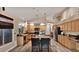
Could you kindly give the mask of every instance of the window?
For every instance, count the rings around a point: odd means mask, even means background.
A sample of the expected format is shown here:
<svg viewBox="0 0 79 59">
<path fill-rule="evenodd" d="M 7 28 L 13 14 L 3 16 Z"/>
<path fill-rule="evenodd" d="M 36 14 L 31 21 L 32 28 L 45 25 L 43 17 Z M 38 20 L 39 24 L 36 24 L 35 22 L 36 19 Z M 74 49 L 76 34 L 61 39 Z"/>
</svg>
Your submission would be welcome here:
<svg viewBox="0 0 79 59">
<path fill-rule="evenodd" d="M 10 29 L 4 29 L 4 44 L 7 43 L 11 42 L 12 40 L 12 30 Z"/>
<path fill-rule="evenodd" d="M 7 43 L 12 42 L 12 29 L 0 29 L 0 46 Z"/>
<path fill-rule="evenodd" d="M 4 44 L 3 43 L 3 32 L 1 28 L 0 30 L 0 45 Z"/>
</svg>

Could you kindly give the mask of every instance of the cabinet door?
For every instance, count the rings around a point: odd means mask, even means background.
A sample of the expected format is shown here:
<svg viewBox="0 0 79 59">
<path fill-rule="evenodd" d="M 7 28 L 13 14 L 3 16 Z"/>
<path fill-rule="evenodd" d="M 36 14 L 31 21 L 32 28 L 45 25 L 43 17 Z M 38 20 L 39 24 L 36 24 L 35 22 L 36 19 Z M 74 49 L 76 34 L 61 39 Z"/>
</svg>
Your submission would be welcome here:
<svg viewBox="0 0 79 59">
<path fill-rule="evenodd" d="M 69 22 L 67 23 L 68 27 L 67 29 L 69 33 Z"/>
<path fill-rule="evenodd" d="M 78 20 L 74 21 L 75 28 L 74 29 L 76 33 L 77 31 L 77 21 Z"/>
<path fill-rule="evenodd" d="M 75 20 L 74 23 L 74 32 L 79 32 L 79 20 Z"/>
<path fill-rule="evenodd" d="M 64 23 L 64 30 L 66 33 L 66 23 Z"/>
<path fill-rule="evenodd" d="M 62 36 L 60 35 L 58 35 L 58 42 L 62 43 L 62 42 L 61 39 L 62 41 Z"/>
<path fill-rule="evenodd" d="M 63 39 L 64 41 L 63 45 L 64 44 L 65 47 L 67 43 L 66 37 L 64 35 Z"/>
<path fill-rule="evenodd" d="M 60 35 L 58 35 L 58 42 L 60 42 Z"/>
<path fill-rule="evenodd" d="M 76 42 L 76 50 L 78 50 L 79 52 L 79 42 Z"/>
<path fill-rule="evenodd" d="M 63 23 L 63 31 L 65 31 L 65 25 Z"/>
<path fill-rule="evenodd" d="M 79 20 L 77 20 L 76 23 L 76 31 L 79 32 Z"/>
<path fill-rule="evenodd" d="M 62 29 L 64 32 L 64 24 L 62 24 Z"/>
<path fill-rule="evenodd" d="M 75 32 L 76 26 L 75 21 L 72 21 L 72 31 Z"/>
<path fill-rule="evenodd" d="M 67 40 L 66 44 L 67 48 L 71 49 L 71 42 L 69 38 L 67 36 Z"/>
<path fill-rule="evenodd" d="M 67 31 L 67 23 L 65 23 L 65 31 Z"/>
<path fill-rule="evenodd" d="M 74 40 L 76 39 L 71 39 L 70 37 L 70 49 L 74 50 L 76 48 L 76 44 Z"/>
<path fill-rule="evenodd" d="M 68 31 L 71 32 L 72 30 L 72 23 L 70 22 L 68 22 Z"/>
<path fill-rule="evenodd" d="M 46 27 L 45 25 L 40 25 L 40 30 L 43 31 L 47 28 Z"/>
<path fill-rule="evenodd" d="M 61 38 L 61 42 L 63 46 L 65 41 L 64 40 L 64 36 L 62 34 Z"/>
</svg>

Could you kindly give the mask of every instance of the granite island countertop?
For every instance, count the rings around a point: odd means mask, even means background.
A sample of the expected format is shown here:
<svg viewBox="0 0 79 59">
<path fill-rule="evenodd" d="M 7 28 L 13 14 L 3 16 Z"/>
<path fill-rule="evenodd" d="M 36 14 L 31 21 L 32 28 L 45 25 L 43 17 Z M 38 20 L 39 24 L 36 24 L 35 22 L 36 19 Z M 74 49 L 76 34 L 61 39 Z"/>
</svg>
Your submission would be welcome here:
<svg viewBox="0 0 79 59">
<path fill-rule="evenodd" d="M 50 36 L 42 35 L 35 35 L 35 36 L 31 38 L 50 38 Z"/>
</svg>

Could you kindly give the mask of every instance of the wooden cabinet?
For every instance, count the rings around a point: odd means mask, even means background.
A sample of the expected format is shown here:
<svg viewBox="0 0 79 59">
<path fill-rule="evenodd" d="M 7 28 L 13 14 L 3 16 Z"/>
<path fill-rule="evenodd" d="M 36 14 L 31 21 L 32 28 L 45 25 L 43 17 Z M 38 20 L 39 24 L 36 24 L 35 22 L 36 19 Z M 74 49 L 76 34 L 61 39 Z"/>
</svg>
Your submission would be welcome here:
<svg viewBox="0 0 79 59">
<path fill-rule="evenodd" d="M 40 25 L 40 30 L 42 31 L 46 30 L 46 25 Z"/>
<path fill-rule="evenodd" d="M 79 19 L 78 19 L 76 20 L 75 20 L 63 23 L 59 25 L 62 31 L 63 30 L 65 32 L 79 32 Z"/>
<path fill-rule="evenodd" d="M 76 30 L 76 23 L 75 22 L 77 21 L 72 21 L 72 32 L 75 32 Z"/>
<path fill-rule="evenodd" d="M 61 30 L 64 31 L 64 24 L 61 24 L 62 27 Z"/>
<path fill-rule="evenodd" d="M 75 50 L 76 48 L 76 42 L 74 40 L 76 39 L 72 39 L 66 36 L 60 35 L 58 37 L 58 41 L 67 48 L 72 49 L 70 50 Z M 77 43 L 77 45 L 78 45 L 78 44 Z"/>
<path fill-rule="evenodd" d="M 77 27 L 78 29 L 77 25 L 77 21 L 78 20 L 74 21 L 74 32 L 77 32 Z"/>
<path fill-rule="evenodd" d="M 28 44 L 26 43 L 31 40 L 31 35 L 29 34 L 20 34 L 22 35 L 18 35 L 17 38 L 17 45 L 19 46 L 23 46 L 24 44 Z"/>
<path fill-rule="evenodd" d="M 58 41 L 63 45 L 68 48 L 72 50 L 79 50 L 79 42 L 75 41 L 77 40 L 71 37 L 60 35 L 58 37 Z M 79 32 L 79 19 L 75 19 L 77 20 L 74 20 L 60 24 L 62 25 L 60 25 L 61 31 L 62 29 L 65 34 L 66 32 L 69 33 L 74 33 Z"/>
<path fill-rule="evenodd" d="M 63 24 L 63 31 L 65 31 L 65 24 Z"/>
<path fill-rule="evenodd" d="M 79 32 L 79 20 L 75 20 L 73 21 L 72 22 L 72 32 Z"/>
<path fill-rule="evenodd" d="M 46 30 L 46 25 L 34 26 L 36 25 L 29 25 L 29 23 L 27 27 L 29 32 L 32 31 L 36 30 L 34 29 L 36 28 L 40 28 L 40 31 Z"/>
<path fill-rule="evenodd" d="M 76 22 L 76 32 L 79 32 L 79 18 Z"/>
<path fill-rule="evenodd" d="M 63 42 L 64 46 L 68 48 L 67 45 L 68 47 L 69 41 L 66 36 L 62 36 L 64 37 L 64 44 Z"/>
<path fill-rule="evenodd" d="M 68 22 L 68 32 L 71 32 L 72 30 L 72 23 L 70 22 Z"/>
<path fill-rule="evenodd" d="M 58 42 L 61 43 L 62 43 L 62 39 L 61 35 L 58 35 Z"/>
<path fill-rule="evenodd" d="M 60 25 L 61 30 L 63 30 L 63 25 Z"/>
<path fill-rule="evenodd" d="M 65 39 L 64 36 L 61 36 L 62 40 L 61 41 L 63 45 L 65 43 Z"/>
<path fill-rule="evenodd" d="M 65 23 L 65 31 L 68 31 L 68 24 Z"/>
<path fill-rule="evenodd" d="M 28 32 L 32 31 L 30 29 L 30 24 L 28 22 L 27 27 L 27 32 Z"/>
<path fill-rule="evenodd" d="M 79 41 L 77 42 L 76 43 L 76 50 L 78 50 L 79 52 Z"/>
<path fill-rule="evenodd" d="M 66 23 L 64 23 L 64 31 L 66 31 Z"/>
<path fill-rule="evenodd" d="M 24 40 L 23 36 L 18 36 L 17 39 L 17 45 L 19 46 L 23 46 L 24 42 Z"/>
<path fill-rule="evenodd" d="M 75 50 L 76 45 L 76 41 L 75 43 L 74 39 L 70 38 L 68 38 L 69 40 L 69 46 L 68 44 L 69 49 L 74 50 Z"/>
<path fill-rule="evenodd" d="M 34 31 L 35 26 L 34 25 L 30 25 L 30 30 L 33 31 Z"/>
</svg>

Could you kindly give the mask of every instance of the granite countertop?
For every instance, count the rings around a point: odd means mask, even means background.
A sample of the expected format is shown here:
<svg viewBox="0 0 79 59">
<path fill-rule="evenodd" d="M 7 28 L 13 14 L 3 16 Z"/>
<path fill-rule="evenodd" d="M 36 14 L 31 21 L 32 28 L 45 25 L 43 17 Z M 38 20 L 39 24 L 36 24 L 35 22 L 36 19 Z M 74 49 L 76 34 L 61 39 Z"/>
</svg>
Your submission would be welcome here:
<svg viewBox="0 0 79 59">
<path fill-rule="evenodd" d="M 37 35 L 33 37 L 31 38 L 50 38 L 50 36 L 42 35 Z"/>
<path fill-rule="evenodd" d="M 76 42 L 79 42 L 79 38 L 73 35 L 71 35 L 67 37 L 71 38 L 70 39 Z"/>
<path fill-rule="evenodd" d="M 79 35 L 76 35 L 70 34 L 67 36 L 75 41 L 79 41 Z"/>
<path fill-rule="evenodd" d="M 60 35 L 66 36 L 71 40 L 78 42 L 79 42 L 79 33 L 74 33 L 76 34 L 72 33 L 74 34 L 70 33 L 64 33 L 64 35 L 62 34 Z"/>
</svg>

